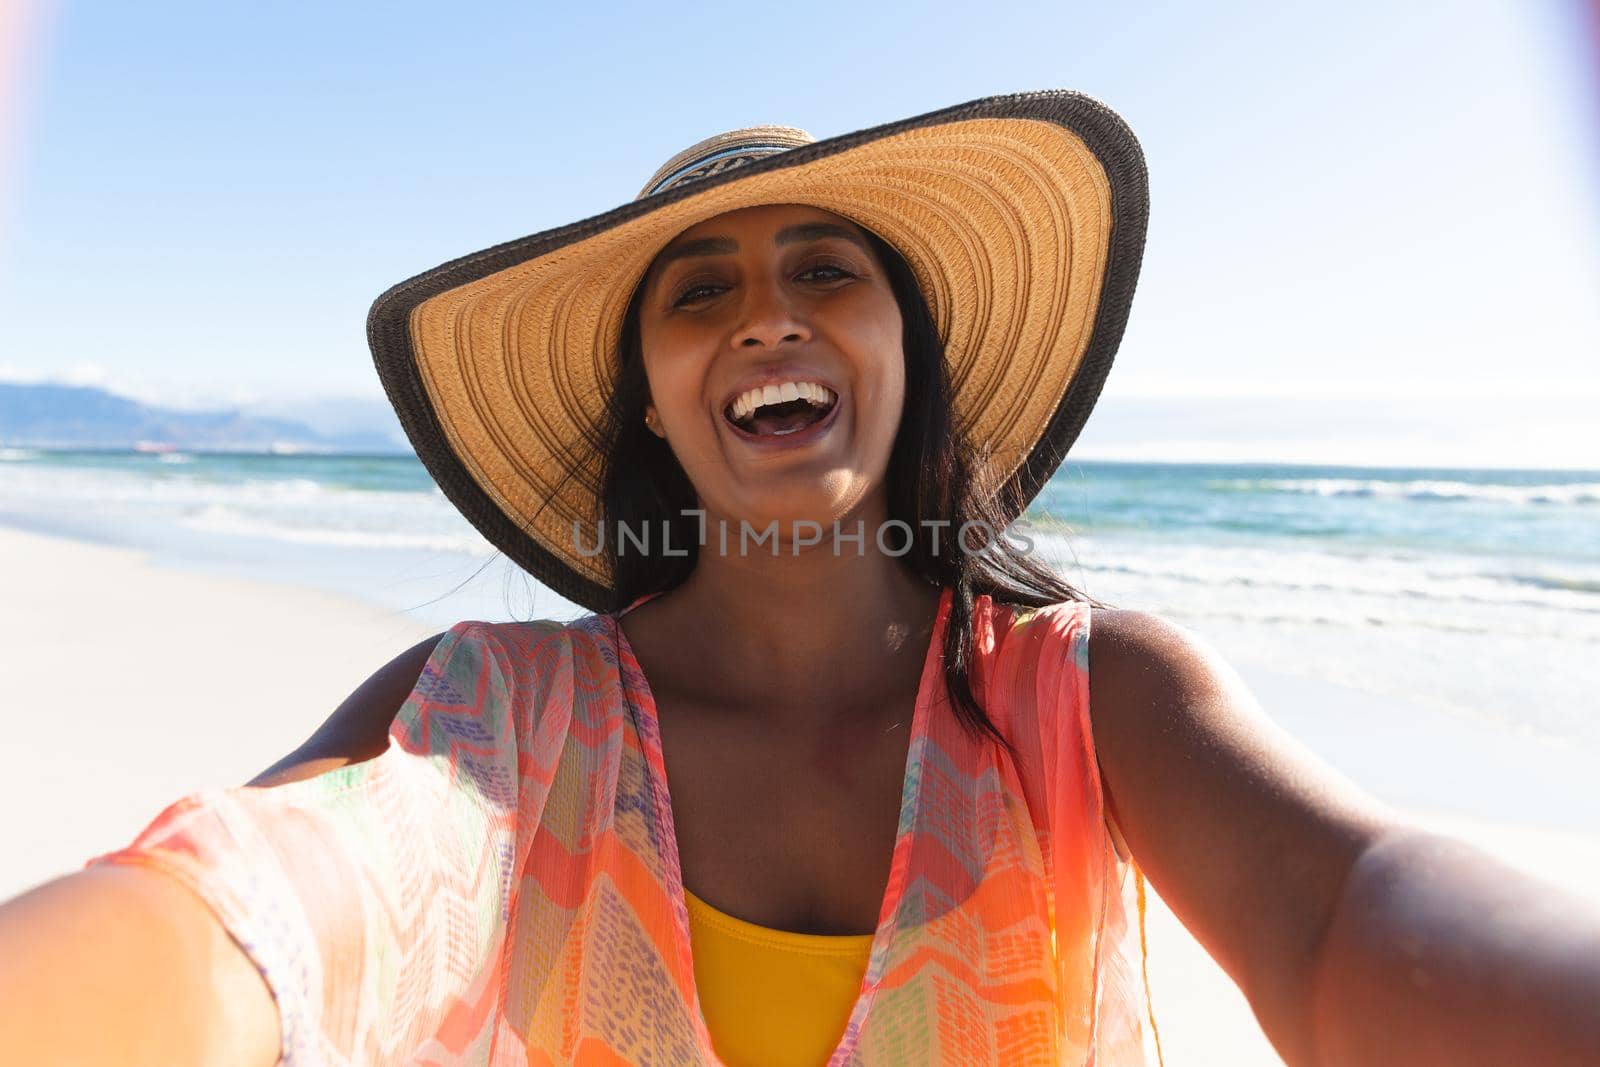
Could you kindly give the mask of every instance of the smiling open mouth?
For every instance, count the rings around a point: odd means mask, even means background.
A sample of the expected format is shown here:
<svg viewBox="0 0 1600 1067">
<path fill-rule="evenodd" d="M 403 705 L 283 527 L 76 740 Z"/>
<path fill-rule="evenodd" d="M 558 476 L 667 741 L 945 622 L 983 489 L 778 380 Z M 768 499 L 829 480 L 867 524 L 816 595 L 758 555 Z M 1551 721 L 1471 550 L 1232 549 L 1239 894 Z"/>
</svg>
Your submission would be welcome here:
<svg viewBox="0 0 1600 1067">
<path fill-rule="evenodd" d="M 817 383 L 785 383 L 781 385 L 754 388 L 735 398 L 724 411 L 725 419 L 749 435 L 778 437 L 799 432 L 823 420 L 837 403 L 837 396 L 827 388 Z"/>
</svg>

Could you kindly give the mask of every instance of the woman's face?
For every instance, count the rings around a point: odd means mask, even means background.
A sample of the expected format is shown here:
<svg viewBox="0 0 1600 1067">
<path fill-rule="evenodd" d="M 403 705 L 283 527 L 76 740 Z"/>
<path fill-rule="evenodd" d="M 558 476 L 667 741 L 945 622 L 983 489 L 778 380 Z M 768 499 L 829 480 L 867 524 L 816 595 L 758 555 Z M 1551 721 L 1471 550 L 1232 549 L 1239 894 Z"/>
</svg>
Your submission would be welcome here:
<svg viewBox="0 0 1600 1067">
<path fill-rule="evenodd" d="M 836 214 L 810 207 L 783 205 L 748 208 L 718 216 L 681 232 L 657 258 L 646 276 L 640 311 L 642 354 L 650 391 L 646 420 L 669 444 L 711 516 L 736 523 L 745 519 L 761 529 L 776 519 L 786 541 L 796 520 L 814 520 L 830 531 L 832 522 L 863 511 L 868 502 L 882 503 L 889 456 L 900 422 L 905 389 L 901 315 L 884 270 L 859 227 Z"/>
</svg>

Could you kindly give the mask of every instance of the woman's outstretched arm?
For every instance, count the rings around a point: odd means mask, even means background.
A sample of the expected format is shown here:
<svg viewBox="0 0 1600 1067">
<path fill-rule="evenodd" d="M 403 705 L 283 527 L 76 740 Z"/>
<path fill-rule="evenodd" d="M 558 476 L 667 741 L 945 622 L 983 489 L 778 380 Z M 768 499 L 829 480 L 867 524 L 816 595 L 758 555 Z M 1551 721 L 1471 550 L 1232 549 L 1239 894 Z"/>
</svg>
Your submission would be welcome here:
<svg viewBox="0 0 1600 1067">
<path fill-rule="evenodd" d="M 1600 1063 L 1600 914 L 1593 903 L 1531 877 L 1449 837 L 1417 831 L 1395 831 L 1365 851 L 1349 879 L 1323 945 L 1313 987 L 1311 1031 L 1321 1064 L 1349 1064 L 1406 1062 L 1420 1064 L 1525 1063 L 1552 1065 Z"/>
<path fill-rule="evenodd" d="M 0 906 L 0 1064 L 103 1064 L 129 1067 L 238 1064 L 242 1067 L 270 1067 L 279 1057 L 278 1018 L 268 986 L 204 904 L 177 881 L 153 870 L 116 866 L 94 867 L 50 882 Z"/>
<path fill-rule="evenodd" d="M 1152 885 L 1245 993 L 1268 1037 L 1290 1065 L 1448 1064 L 1452 1067 L 1519 1062 L 1553 1065 L 1600 1063 L 1600 909 L 1456 840 L 1420 830 L 1343 779 L 1267 719 L 1235 670 L 1192 633 L 1141 612 L 1096 610 L 1091 621 L 1091 714 L 1107 799 L 1116 823 Z"/>
<path fill-rule="evenodd" d="M 270 1066 L 280 1059 L 279 1013 L 265 980 L 207 905 L 176 878 L 141 866 L 96 865 L 45 884 L 0 905 L 0 1064 L 98 1064 L 126 1067 L 191 1065 Z M 260 786 L 282 785 L 375 757 L 385 750 L 390 726 L 439 641 L 437 634 L 402 653 L 363 683 L 303 746 L 249 783 Z"/>
</svg>

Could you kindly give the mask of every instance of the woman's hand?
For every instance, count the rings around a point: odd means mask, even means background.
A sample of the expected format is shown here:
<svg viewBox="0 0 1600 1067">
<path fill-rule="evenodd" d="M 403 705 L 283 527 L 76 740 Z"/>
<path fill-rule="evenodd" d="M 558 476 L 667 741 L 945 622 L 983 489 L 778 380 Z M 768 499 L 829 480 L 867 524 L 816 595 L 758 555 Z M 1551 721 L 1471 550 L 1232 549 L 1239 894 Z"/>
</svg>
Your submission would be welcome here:
<svg viewBox="0 0 1600 1067">
<path fill-rule="evenodd" d="M 1292 1065 L 1537 1063 L 1547 1065 L 1600 1063 L 1600 911 L 1455 840 L 1423 832 L 1346 781 L 1265 717 L 1237 672 L 1190 632 L 1140 612 L 1095 610 L 1091 622 L 1091 714 L 1108 806 L 1131 851 L 1163 899 L 1241 988 L 1274 1046 Z"/>
</svg>

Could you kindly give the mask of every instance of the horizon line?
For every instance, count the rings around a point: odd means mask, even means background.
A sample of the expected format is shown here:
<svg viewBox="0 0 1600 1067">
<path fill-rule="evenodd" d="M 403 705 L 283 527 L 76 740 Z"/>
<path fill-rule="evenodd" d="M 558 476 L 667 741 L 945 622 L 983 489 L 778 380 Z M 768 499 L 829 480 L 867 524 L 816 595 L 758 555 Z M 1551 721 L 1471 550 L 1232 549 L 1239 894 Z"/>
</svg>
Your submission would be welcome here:
<svg viewBox="0 0 1600 1067">
<path fill-rule="evenodd" d="M 1068 453 L 1056 473 L 1074 464 L 1137 466 L 1216 467 L 1257 466 L 1315 469 L 1445 471 L 1541 474 L 1592 474 L 1600 479 L 1600 467 L 1497 463 L 1483 464 L 1396 462 L 1338 462 L 1261 458 L 1206 459 L 1202 458 L 1173 459 L 1094 454 L 1080 456 Z M 257 448 L 174 448 L 169 453 L 131 447 L 57 447 L 0 440 L 0 452 L 30 452 L 48 455 L 144 455 L 154 457 L 175 454 L 192 456 L 297 459 L 408 459 L 421 463 L 414 451 L 399 449 L 381 452 L 367 450 L 305 449 L 263 451 Z M 0 457 L 0 462 L 27 462 L 15 457 Z"/>
</svg>

